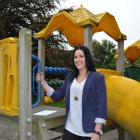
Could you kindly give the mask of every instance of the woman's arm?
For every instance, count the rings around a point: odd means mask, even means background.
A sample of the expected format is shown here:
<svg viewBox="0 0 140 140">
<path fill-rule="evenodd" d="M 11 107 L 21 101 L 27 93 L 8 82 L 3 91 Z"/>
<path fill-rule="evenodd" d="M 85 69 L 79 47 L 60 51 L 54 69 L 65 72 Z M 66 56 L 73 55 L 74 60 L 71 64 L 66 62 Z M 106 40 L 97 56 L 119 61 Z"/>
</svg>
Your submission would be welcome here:
<svg viewBox="0 0 140 140">
<path fill-rule="evenodd" d="M 37 73 L 36 76 L 36 81 L 40 80 L 41 82 L 42 87 L 45 91 L 46 95 L 50 97 L 50 95 L 51 97 L 54 91 L 54 89 L 48 85 L 47 81 L 45 81 L 44 76 L 41 74 Z"/>
<path fill-rule="evenodd" d="M 103 75 L 98 75 L 98 77 L 96 79 L 96 88 L 97 92 L 96 99 L 96 114 L 95 123 L 100 123 L 104 124 L 106 123 L 107 111 L 107 100 L 106 91 L 106 87 L 105 80 Z"/>
<path fill-rule="evenodd" d="M 95 131 L 93 133 L 91 137 L 91 140 L 99 140 L 100 136 L 100 135 L 102 132 L 102 124 L 100 123 L 96 123 L 95 127 Z"/>
<path fill-rule="evenodd" d="M 91 140 L 99 140 L 99 137 L 102 132 L 102 127 L 105 123 L 106 125 L 107 109 L 107 102 L 106 91 L 106 87 L 105 80 L 103 75 L 98 75 L 98 77 L 96 77 L 96 88 L 97 92 L 96 101 L 97 105 L 96 103 L 96 114 L 95 123 L 96 123 L 93 134 L 92 135 Z"/>
<path fill-rule="evenodd" d="M 46 95 L 50 97 L 56 102 L 57 102 L 63 99 L 65 95 L 66 85 L 66 80 L 65 80 L 63 85 L 57 90 L 55 90 L 51 87 L 48 85 L 47 81 L 45 81 L 43 75 L 38 73 L 37 73 L 36 77 L 36 81 L 41 80 L 41 84 L 46 93 Z"/>
</svg>

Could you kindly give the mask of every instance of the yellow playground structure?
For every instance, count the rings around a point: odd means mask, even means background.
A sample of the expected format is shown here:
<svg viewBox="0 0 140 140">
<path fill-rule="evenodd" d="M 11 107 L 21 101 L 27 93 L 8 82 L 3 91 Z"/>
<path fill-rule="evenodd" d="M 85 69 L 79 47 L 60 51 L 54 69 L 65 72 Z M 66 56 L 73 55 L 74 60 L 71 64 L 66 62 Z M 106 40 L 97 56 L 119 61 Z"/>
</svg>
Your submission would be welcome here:
<svg viewBox="0 0 140 140">
<path fill-rule="evenodd" d="M 116 70 L 116 72 L 109 70 L 98 70 L 105 75 L 106 79 L 107 89 L 108 111 L 108 118 L 112 120 L 118 124 L 124 129 L 128 131 L 131 135 L 140 140 L 140 107 L 139 109 L 140 103 L 139 101 L 140 97 L 140 82 L 127 78 L 118 74 L 117 70 L 118 72 L 122 72 L 124 68 L 124 62 L 125 54 L 127 59 L 129 60 L 133 60 L 137 59 L 140 55 L 140 47 L 138 43 L 136 41 L 136 44 L 126 49 L 125 53 L 124 54 L 123 42 L 126 38 L 126 36 L 120 32 L 120 30 L 114 16 L 109 13 L 104 13 L 96 15 L 93 14 L 86 9 L 81 6 L 81 7 L 74 11 L 70 13 L 65 12 L 61 12 L 53 16 L 50 21 L 48 25 L 43 30 L 36 34 L 36 38 L 39 39 L 46 39 L 53 31 L 57 30 L 62 32 L 66 37 L 68 41 L 71 45 L 83 44 L 89 47 L 92 51 L 92 45 L 90 36 L 97 32 L 103 31 L 110 36 L 115 40 L 118 42 L 118 57 L 116 66 L 117 72 Z M 59 21 L 64 21 L 66 22 L 61 22 Z"/>
<path fill-rule="evenodd" d="M 134 62 L 136 60 L 140 57 L 140 40 L 136 42 L 130 46 L 124 51 L 124 40 L 126 40 L 126 35 L 122 34 L 116 21 L 114 16 L 107 12 L 106 13 L 96 14 L 98 15 L 93 14 L 82 6 L 81 7 L 69 13 L 65 12 L 65 11 L 55 14 L 51 19 L 47 26 L 42 30 L 36 34 L 36 38 L 39 43 L 38 49 L 39 53 L 39 57 L 42 63 L 42 67 L 44 67 L 45 61 L 45 55 L 43 51 L 45 47 L 45 40 L 52 32 L 56 30 L 60 31 L 64 34 L 68 41 L 70 45 L 74 45 L 81 44 L 87 46 L 92 50 L 92 36 L 97 32 L 103 31 L 111 37 L 118 42 L 118 58 L 116 61 L 116 71 L 104 69 L 98 69 L 98 71 L 104 74 L 106 82 L 107 88 L 108 115 L 108 118 L 117 124 L 131 135 L 137 140 L 140 140 L 140 82 L 123 76 L 124 70 L 124 62 L 125 56 L 130 62 Z M 19 79 L 18 72 L 19 74 L 18 67 L 18 41 L 12 38 L 8 38 L 0 41 L 0 100 L 0 113 L 12 116 L 19 115 L 19 105 L 18 96 L 19 96 L 18 92 L 19 88 L 18 83 Z"/>
<path fill-rule="evenodd" d="M 136 42 L 126 48 L 125 53 L 126 58 L 128 61 L 133 62 L 137 60 L 140 56 L 140 40 L 137 40 Z"/>
<path fill-rule="evenodd" d="M 18 48 L 17 39 L 12 38 L 8 38 L 6 39 L 0 40 L 0 75 L 0 112 L 9 115 L 17 115 L 18 113 L 18 90 L 19 86 L 18 85 Z"/>
</svg>

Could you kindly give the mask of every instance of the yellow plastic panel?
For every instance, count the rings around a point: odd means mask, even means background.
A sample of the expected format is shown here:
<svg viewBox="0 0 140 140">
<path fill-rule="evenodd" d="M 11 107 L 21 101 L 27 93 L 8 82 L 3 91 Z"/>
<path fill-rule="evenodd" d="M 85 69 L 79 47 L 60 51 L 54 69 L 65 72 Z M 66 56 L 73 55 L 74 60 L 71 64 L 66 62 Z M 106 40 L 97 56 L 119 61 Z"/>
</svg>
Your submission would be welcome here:
<svg viewBox="0 0 140 140">
<path fill-rule="evenodd" d="M 122 74 L 120 72 L 115 70 L 105 69 L 101 68 L 103 69 L 97 69 L 97 71 L 101 73 L 105 76 L 115 75 L 119 75 L 118 76 Z"/>
<path fill-rule="evenodd" d="M 42 38 L 47 39 L 47 38 L 53 31 L 57 30 L 63 33 L 67 39 L 70 45 L 80 45 L 84 44 L 84 26 L 90 25 L 92 28 L 92 35 L 97 32 L 99 32 L 103 31 L 115 40 L 117 41 L 120 40 L 126 40 L 126 35 L 122 34 L 116 21 L 115 17 L 109 13 L 103 13 L 95 15 L 86 9 L 82 6 L 77 9 L 69 13 L 65 11 L 60 12 L 52 16 L 51 20 L 49 22 L 46 27 L 35 35 L 36 39 L 40 39 Z"/>
<path fill-rule="evenodd" d="M 126 48 L 124 52 L 125 52 L 125 56 L 128 61 L 133 63 L 134 62 L 138 59 L 140 58 L 140 39 L 138 40 L 131 45 Z M 114 57 L 114 59 L 118 59 L 118 55 L 117 53 Z"/>
<path fill-rule="evenodd" d="M 50 98 L 51 97 L 46 96 L 44 98 L 45 103 L 48 104 L 55 102 Z"/>
<path fill-rule="evenodd" d="M 18 115 L 18 53 L 17 40 L 13 38 L 8 38 L 6 39 L 0 40 L 0 76 L 1 74 L 0 81 L 0 113 L 12 116 Z"/>
<path fill-rule="evenodd" d="M 133 62 L 137 60 L 140 56 L 140 40 L 137 40 L 136 42 L 131 45 L 127 48 L 126 47 L 125 54 L 125 55 L 128 61 Z"/>
</svg>

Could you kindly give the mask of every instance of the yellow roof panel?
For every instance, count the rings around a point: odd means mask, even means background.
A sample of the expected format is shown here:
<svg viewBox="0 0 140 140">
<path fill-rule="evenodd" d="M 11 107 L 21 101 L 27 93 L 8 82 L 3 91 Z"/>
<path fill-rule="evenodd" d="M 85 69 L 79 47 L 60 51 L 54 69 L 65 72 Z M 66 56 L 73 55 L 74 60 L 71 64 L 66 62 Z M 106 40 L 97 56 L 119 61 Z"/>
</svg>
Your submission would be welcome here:
<svg viewBox="0 0 140 140">
<path fill-rule="evenodd" d="M 66 37 L 68 41 L 71 45 L 75 45 L 84 44 L 84 29 L 83 27 L 87 25 L 91 25 L 92 27 L 92 35 L 97 32 L 102 31 L 103 31 L 113 38 L 115 40 L 126 39 L 126 36 L 121 33 L 119 28 L 115 19 L 112 15 L 108 13 L 104 13 L 96 15 L 92 13 L 86 9 L 81 6 L 81 7 L 69 13 L 68 13 L 65 11 L 63 11 L 54 15 L 51 19 L 47 26 L 41 31 L 37 33 L 35 37 L 38 39 L 42 38 L 46 39 L 53 31 L 57 30 L 63 33 Z"/>
</svg>

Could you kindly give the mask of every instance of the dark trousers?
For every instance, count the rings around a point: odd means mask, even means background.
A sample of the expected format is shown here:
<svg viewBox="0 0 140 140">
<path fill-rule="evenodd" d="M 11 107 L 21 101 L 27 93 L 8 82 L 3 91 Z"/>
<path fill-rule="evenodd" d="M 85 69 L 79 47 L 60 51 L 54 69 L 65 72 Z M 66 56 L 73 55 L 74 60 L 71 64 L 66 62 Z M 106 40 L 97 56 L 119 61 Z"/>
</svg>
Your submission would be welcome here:
<svg viewBox="0 0 140 140">
<path fill-rule="evenodd" d="M 63 135 L 62 140 L 90 140 L 92 138 L 88 137 L 82 137 L 74 134 L 65 129 L 64 128 L 64 132 Z"/>
</svg>

